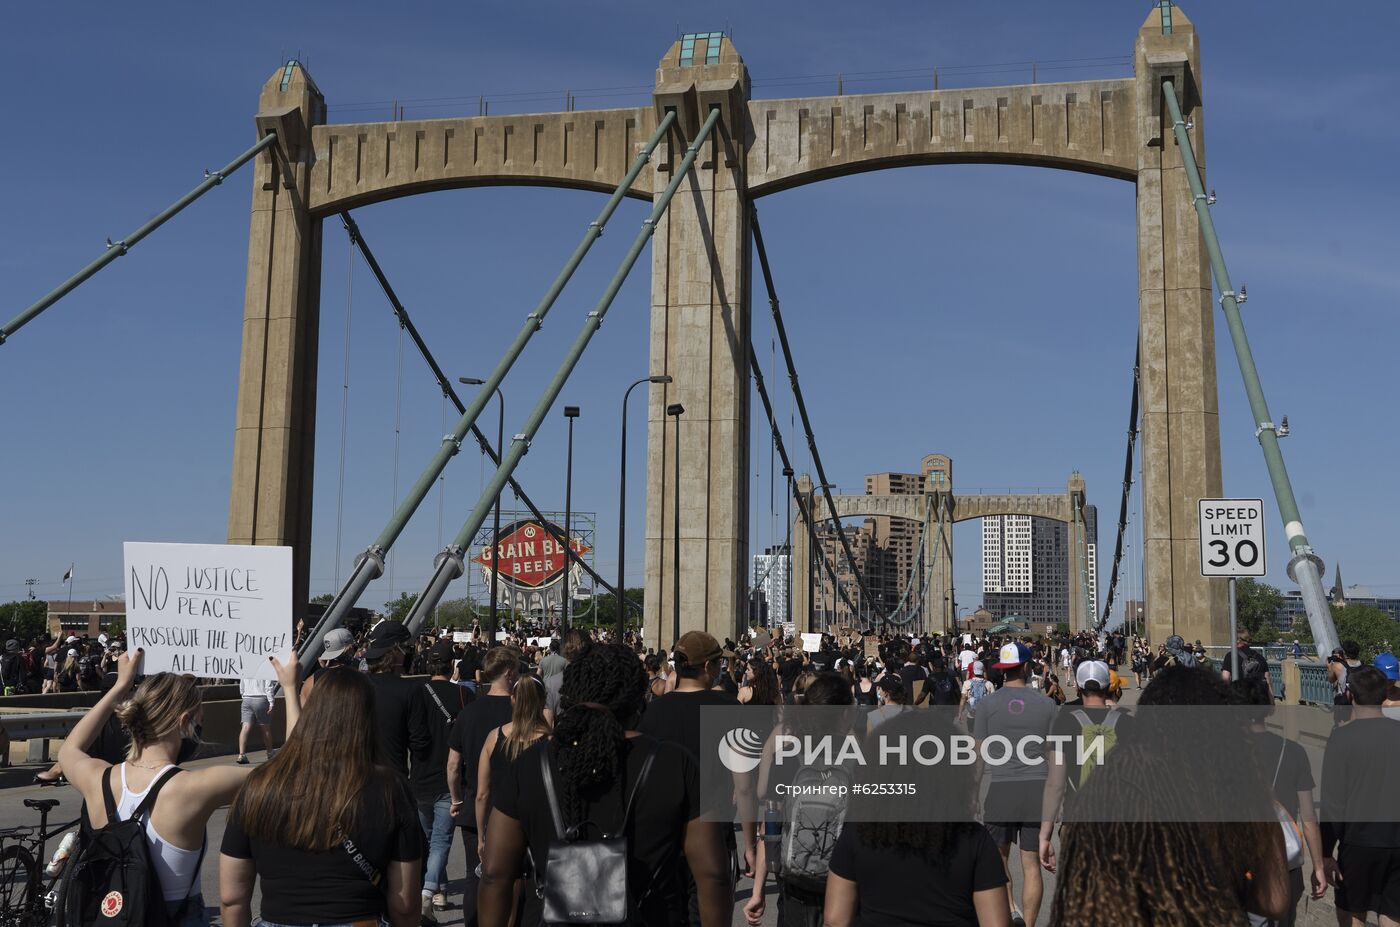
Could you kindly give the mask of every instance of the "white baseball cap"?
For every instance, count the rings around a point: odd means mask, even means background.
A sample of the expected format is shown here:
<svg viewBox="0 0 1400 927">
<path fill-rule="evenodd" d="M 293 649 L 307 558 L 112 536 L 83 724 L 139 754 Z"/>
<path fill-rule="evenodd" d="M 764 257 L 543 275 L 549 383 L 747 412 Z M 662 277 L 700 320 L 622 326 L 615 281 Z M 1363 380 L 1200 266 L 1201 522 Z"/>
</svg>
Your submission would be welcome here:
<svg viewBox="0 0 1400 927">
<path fill-rule="evenodd" d="M 1110 685 L 1110 672 L 1107 663 L 1103 661 L 1086 661 L 1080 664 L 1076 671 L 1076 684 L 1077 688 L 1083 688 L 1090 682 L 1097 684 L 1098 690 L 1106 692 Z"/>
<path fill-rule="evenodd" d="M 972 671 L 974 676 L 981 677 L 985 675 L 985 667 L 983 662 L 979 660 L 972 663 Z"/>
</svg>

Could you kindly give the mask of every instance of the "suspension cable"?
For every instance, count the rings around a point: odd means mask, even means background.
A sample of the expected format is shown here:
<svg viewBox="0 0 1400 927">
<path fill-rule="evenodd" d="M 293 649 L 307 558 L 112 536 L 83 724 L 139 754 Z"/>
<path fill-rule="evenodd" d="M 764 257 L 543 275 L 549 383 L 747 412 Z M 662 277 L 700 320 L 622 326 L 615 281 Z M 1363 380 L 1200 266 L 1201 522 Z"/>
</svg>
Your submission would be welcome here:
<svg viewBox="0 0 1400 927">
<path fill-rule="evenodd" d="M 855 608 L 844 586 L 837 580 L 835 570 L 826 554 L 825 547 L 819 543 L 813 514 L 808 508 L 805 497 L 797 488 L 795 481 L 790 480 L 793 498 L 797 504 L 800 516 L 808 528 L 809 540 L 814 552 L 821 548 L 820 562 L 832 579 L 834 586 L 854 614 Z M 750 340 L 749 349 L 751 371 L 771 429 L 775 448 L 786 470 L 794 470 L 781 434 L 756 354 Z M 789 615 L 792 616 L 791 603 L 788 602 Z M 791 567 L 791 549 L 787 553 Z M 833 517 L 835 512 L 834 506 L 831 510 Z"/>
<path fill-rule="evenodd" d="M 465 410 L 465 406 L 423 339 L 369 247 L 357 223 L 347 212 L 340 215 L 352 243 L 363 257 L 382 288 L 399 323 L 401 335 L 406 331 L 430 369 L 445 399 L 451 401 L 461 415 Z M 508 480 L 508 484 L 520 502 L 524 503 L 541 525 L 566 551 L 570 559 L 581 566 L 596 582 L 615 596 L 617 591 L 599 576 L 564 540 L 564 533 L 552 525 L 513 477 Z M 500 461 L 496 452 L 479 428 L 474 424 L 469 431 L 476 440 L 483 457 L 498 466 Z M 441 534 L 441 498 L 440 494 L 439 534 Z M 640 610 L 640 606 L 632 603 L 634 609 Z"/>
<path fill-rule="evenodd" d="M 1117 533 L 1110 582 L 1098 629 L 1106 628 L 1115 597 L 1128 517 L 1129 501 L 1133 483 L 1132 472 L 1138 428 L 1139 391 L 1140 385 L 1139 369 L 1141 356 L 1140 341 L 1133 368 L 1129 421 Z"/>
<path fill-rule="evenodd" d="M 490 395 L 505 377 L 535 333 L 542 327 L 543 320 L 619 205 L 651 158 L 653 152 L 675 122 L 676 114 L 673 110 L 666 113 L 595 220 L 591 222 L 581 241 L 538 303 L 470 406 L 465 407 L 453 431 L 444 436 L 436 453 L 375 541 L 357 557 L 355 568 L 307 639 L 299 660 L 304 671 L 309 671 L 323 649 L 325 633 L 339 626 L 372 580 L 383 573 L 383 557 L 395 542 L 469 432 L 485 447 L 485 439 L 475 425 Z M 572 556 L 572 545 L 563 543 L 566 554 Z M 441 372 L 433 362 L 434 371 L 442 383 Z"/>
<path fill-rule="evenodd" d="M 346 310 L 343 369 L 342 402 L 340 432 L 339 475 L 337 494 L 335 562 L 334 567 L 335 585 L 339 587 L 342 544 L 343 506 L 347 444 L 351 331 L 355 251 L 352 243 L 349 249 L 347 259 Z"/>
<path fill-rule="evenodd" d="M 829 509 L 834 517 L 836 508 L 817 445 L 807 408 L 801 390 L 790 345 L 780 311 L 779 301 L 774 284 L 759 224 L 756 208 L 751 206 L 751 228 L 777 334 L 785 360 L 791 386 L 818 478 Z M 856 566 L 849 542 L 843 531 L 837 533 L 845 556 L 850 564 L 863 600 L 872 601 L 863 572 Z"/>
<path fill-rule="evenodd" d="M 659 196 L 598 301 L 590 312 L 546 389 L 534 406 L 520 432 L 516 433 L 489 483 L 486 494 L 479 498 L 455 537 L 436 558 L 432 575 L 405 621 L 411 631 L 420 626 L 450 582 L 465 570 L 461 554 L 485 520 L 494 497 L 502 490 L 528 449 L 544 420 L 601 324 L 620 290 L 684 179 L 689 175 L 701 148 L 719 120 L 722 110 L 715 106 L 711 111 L 687 147 L 669 182 Z M 568 550 L 572 545 L 566 542 L 563 546 Z"/>
</svg>

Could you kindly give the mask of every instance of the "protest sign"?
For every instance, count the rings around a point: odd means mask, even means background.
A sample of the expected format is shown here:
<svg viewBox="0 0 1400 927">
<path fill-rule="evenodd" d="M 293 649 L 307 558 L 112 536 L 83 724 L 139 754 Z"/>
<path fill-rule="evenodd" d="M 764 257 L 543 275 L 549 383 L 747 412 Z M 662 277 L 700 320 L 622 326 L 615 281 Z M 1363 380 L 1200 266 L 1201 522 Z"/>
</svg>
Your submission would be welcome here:
<svg viewBox="0 0 1400 927">
<path fill-rule="evenodd" d="M 508 631 L 500 630 L 495 633 L 495 638 L 497 642 L 507 642 L 510 636 Z"/>
<path fill-rule="evenodd" d="M 552 641 L 552 637 L 548 636 L 542 636 L 538 637 L 530 637 L 529 642 L 535 646 L 547 649 Z"/>
<path fill-rule="evenodd" d="M 169 671 L 211 678 L 277 678 L 269 656 L 285 657 L 292 645 L 292 551 L 290 547 L 125 542 L 124 549 L 128 648 L 144 650 L 143 672 L 147 674 Z"/>
<path fill-rule="evenodd" d="M 805 632 L 801 634 L 802 642 L 802 649 L 807 652 L 811 653 L 820 651 L 821 647 L 822 637 L 822 633 Z"/>
<path fill-rule="evenodd" d="M 866 658 L 872 660 L 877 659 L 879 654 L 879 641 L 878 637 L 872 636 L 867 636 L 863 638 L 863 653 Z"/>
<path fill-rule="evenodd" d="M 454 631 L 452 634 L 452 639 L 454 644 L 468 644 L 471 640 L 471 633 L 466 631 Z"/>
</svg>

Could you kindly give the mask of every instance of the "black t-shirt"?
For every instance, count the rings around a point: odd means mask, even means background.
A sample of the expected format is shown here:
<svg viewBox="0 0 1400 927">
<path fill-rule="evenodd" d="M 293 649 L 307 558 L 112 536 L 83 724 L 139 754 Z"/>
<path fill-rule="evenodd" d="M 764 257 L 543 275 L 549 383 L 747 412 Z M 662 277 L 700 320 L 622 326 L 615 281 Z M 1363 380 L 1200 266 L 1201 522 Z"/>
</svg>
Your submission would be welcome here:
<svg viewBox="0 0 1400 927">
<path fill-rule="evenodd" d="M 429 751 L 421 760 L 416 756 L 411 770 L 410 783 L 414 797 L 421 802 L 431 802 L 448 793 L 446 767 L 452 726 L 461 708 L 476 698 L 471 691 L 448 680 L 430 680 L 422 685 L 426 722 L 430 737 Z"/>
<path fill-rule="evenodd" d="M 684 893 L 679 880 L 681 869 L 680 857 L 686 824 L 699 816 L 699 785 L 695 763 L 674 743 L 658 742 L 644 735 L 628 741 L 624 782 L 585 802 L 583 819 L 594 823 L 585 836 L 596 839 L 599 830 L 613 834 L 621 824 L 625 795 L 637 780 L 647 745 L 655 745 L 655 758 L 647 781 L 637 793 L 627 834 L 629 861 L 629 883 L 634 901 L 646 894 L 638 922 L 648 924 L 677 923 L 673 915 L 676 906 L 684 904 Z M 540 751 L 556 749 L 553 738 L 547 738 L 525 750 L 513 765 L 513 775 L 492 779 L 492 807 L 521 823 L 530 853 L 542 880 L 547 880 L 547 849 L 557 835 L 543 785 Z M 556 765 L 552 763 L 561 803 L 565 800 Z M 566 817 L 566 827 L 579 823 Z"/>
<path fill-rule="evenodd" d="M 425 762 L 430 753 L 432 744 L 424 703 L 427 698 L 421 682 L 407 679 L 392 673 L 378 673 L 367 676 L 375 689 L 375 709 L 377 724 L 385 757 L 395 769 L 405 776 L 409 776 L 409 758 L 411 754 L 415 762 Z"/>
<path fill-rule="evenodd" d="M 658 740 L 675 744 L 684 749 L 698 768 L 703 769 L 706 781 L 717 782 L 731 774 L 722 766 L 717 749 L 702 751 L 700 743 L 700 715 L 703 708 L 709 706 L 734 707 L 740 705 L 735 697 L 716 690 L 698 691 L 672 691 L 648 703 L 638 729 Z M 706 806 L 706 814 L 724 814 L 723 806 Z M 715 801 L 719 800 L 719 791 L 709 793 Z"/>
<path fill-rule="evenodd" d="M 252 859 L 261 885 L 261 915 L 267 921 L 292 925 L 340 923 L 376 917 L 386 912 L 384 890 L 373 885 L 342 845 L 320 853 L 291 849 L 247 836 L 236 807 L 228 816 L 221 848 L 223 854 L 240 859 Z M 360 797 L 349 837 L 371 865 L 383 874 L 391 862 L 421 860 L 425 851 L 423 831 L 409 793 L 396 777 L 389 787 L 392 799 L 387 807 L 378 789 L 369 790 Z"/>
<path fill-rule="evenodd" d="M 1316 784 L 1308 757 L 1301 745 L 1270 732 L 1251 732 L 1258 754 L 1260 768 L 1272 783 L 1274 797 L 1296 821 L 1299 813 L 1299 792 L 1312 792 Z"/>
<path fill-rule="evenodd" d="M 906 663 L 896 672 L 903 684 L 906 695 L 911 699 L 915 697 L 915 683 L 925 681 L 928 675 L 926 670 L 916 663 Z"/>
<path fill-rule="evenodd" d="M 460 681 L 476 682 L 476 673 L 482 668 L 481 657 L 475 649 L 469 649 L 461 659 L 457 661 L 458 675 Z"/>
<path fill-rule="evenodd" d="M 1400 791 L 1394 784 L 1400 781 L 1400 723 L 1383 716 L 1354 718 L 1334 730 L 1325 746 L 1321 780 L 1321 819 L 1325 853 L 1330 853 L 1337 841 L 1353 846 L 1400 849 Z"/>
<path fill-rule="evenodd" d="M 463 803 L 455 823 L 471 831 L 476 831 L 475 804 L 478 768 L 481 753 L 487 737 L 492 730 L 511 721 L 512 709 L 510 696 L 486 694 L 479 697 L 460 711 L 450 733 L 449 746 L 461 754 L 460 793 Z"/>
<path fill-rule="evenodd" d="M 947 670 L 931 671 L 925 683 L 925 689 L 930 693 L 929 698 L 930 704 L 937 706 L 956 706 L 960 703 L 961 689 L 961 683 Z M 944 683 L 940 689 L 940 682 Z"/>
<path fill-rule="evenodd" d="M 848 823 L 837 840 L 830 863 L 830 873 L 857 884 L 858 902 L 857 922 L 864 927 L 977 927 L 978 922 L 973 902 L 974 892 L 1002 887 L 1008 881 L 997 848 L 985 828 L 979 825 L 963 826 L 944 855 L 931 862 L 920 855 L 864 845 L 859 838 L 858 825 Z"/>
<path fill-rule="evenodd" d="M 801 675 L 803 667 L 802 661 L 794 658 L 788 658 L 780 661 L 778 672 L 783 692 L 791 692 L 796 679 Z"/>
</svg>

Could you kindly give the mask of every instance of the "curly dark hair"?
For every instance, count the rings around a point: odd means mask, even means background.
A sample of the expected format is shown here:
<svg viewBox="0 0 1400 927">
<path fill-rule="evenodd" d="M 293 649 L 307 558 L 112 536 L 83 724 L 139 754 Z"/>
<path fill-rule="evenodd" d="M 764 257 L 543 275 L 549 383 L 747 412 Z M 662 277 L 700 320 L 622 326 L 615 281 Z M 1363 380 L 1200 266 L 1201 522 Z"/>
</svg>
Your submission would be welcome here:
<svg viewBox="0 0 1400 927">
<path fill-rule="evenodd" d="M 627 749 L 625 731 L 635 724 L 643 708 L 647 677 L 641 661 L 629 648 L 618 643 L 594 644 L 564 669 L 560 693 L 560 714 L 555 727 L 556 764 L 561 784 L 561 803 L 566 825 L 575 826 L 586 818 L 586 805 L 607 792 L 624 774 L 624 761 Z"/>
</svg>

